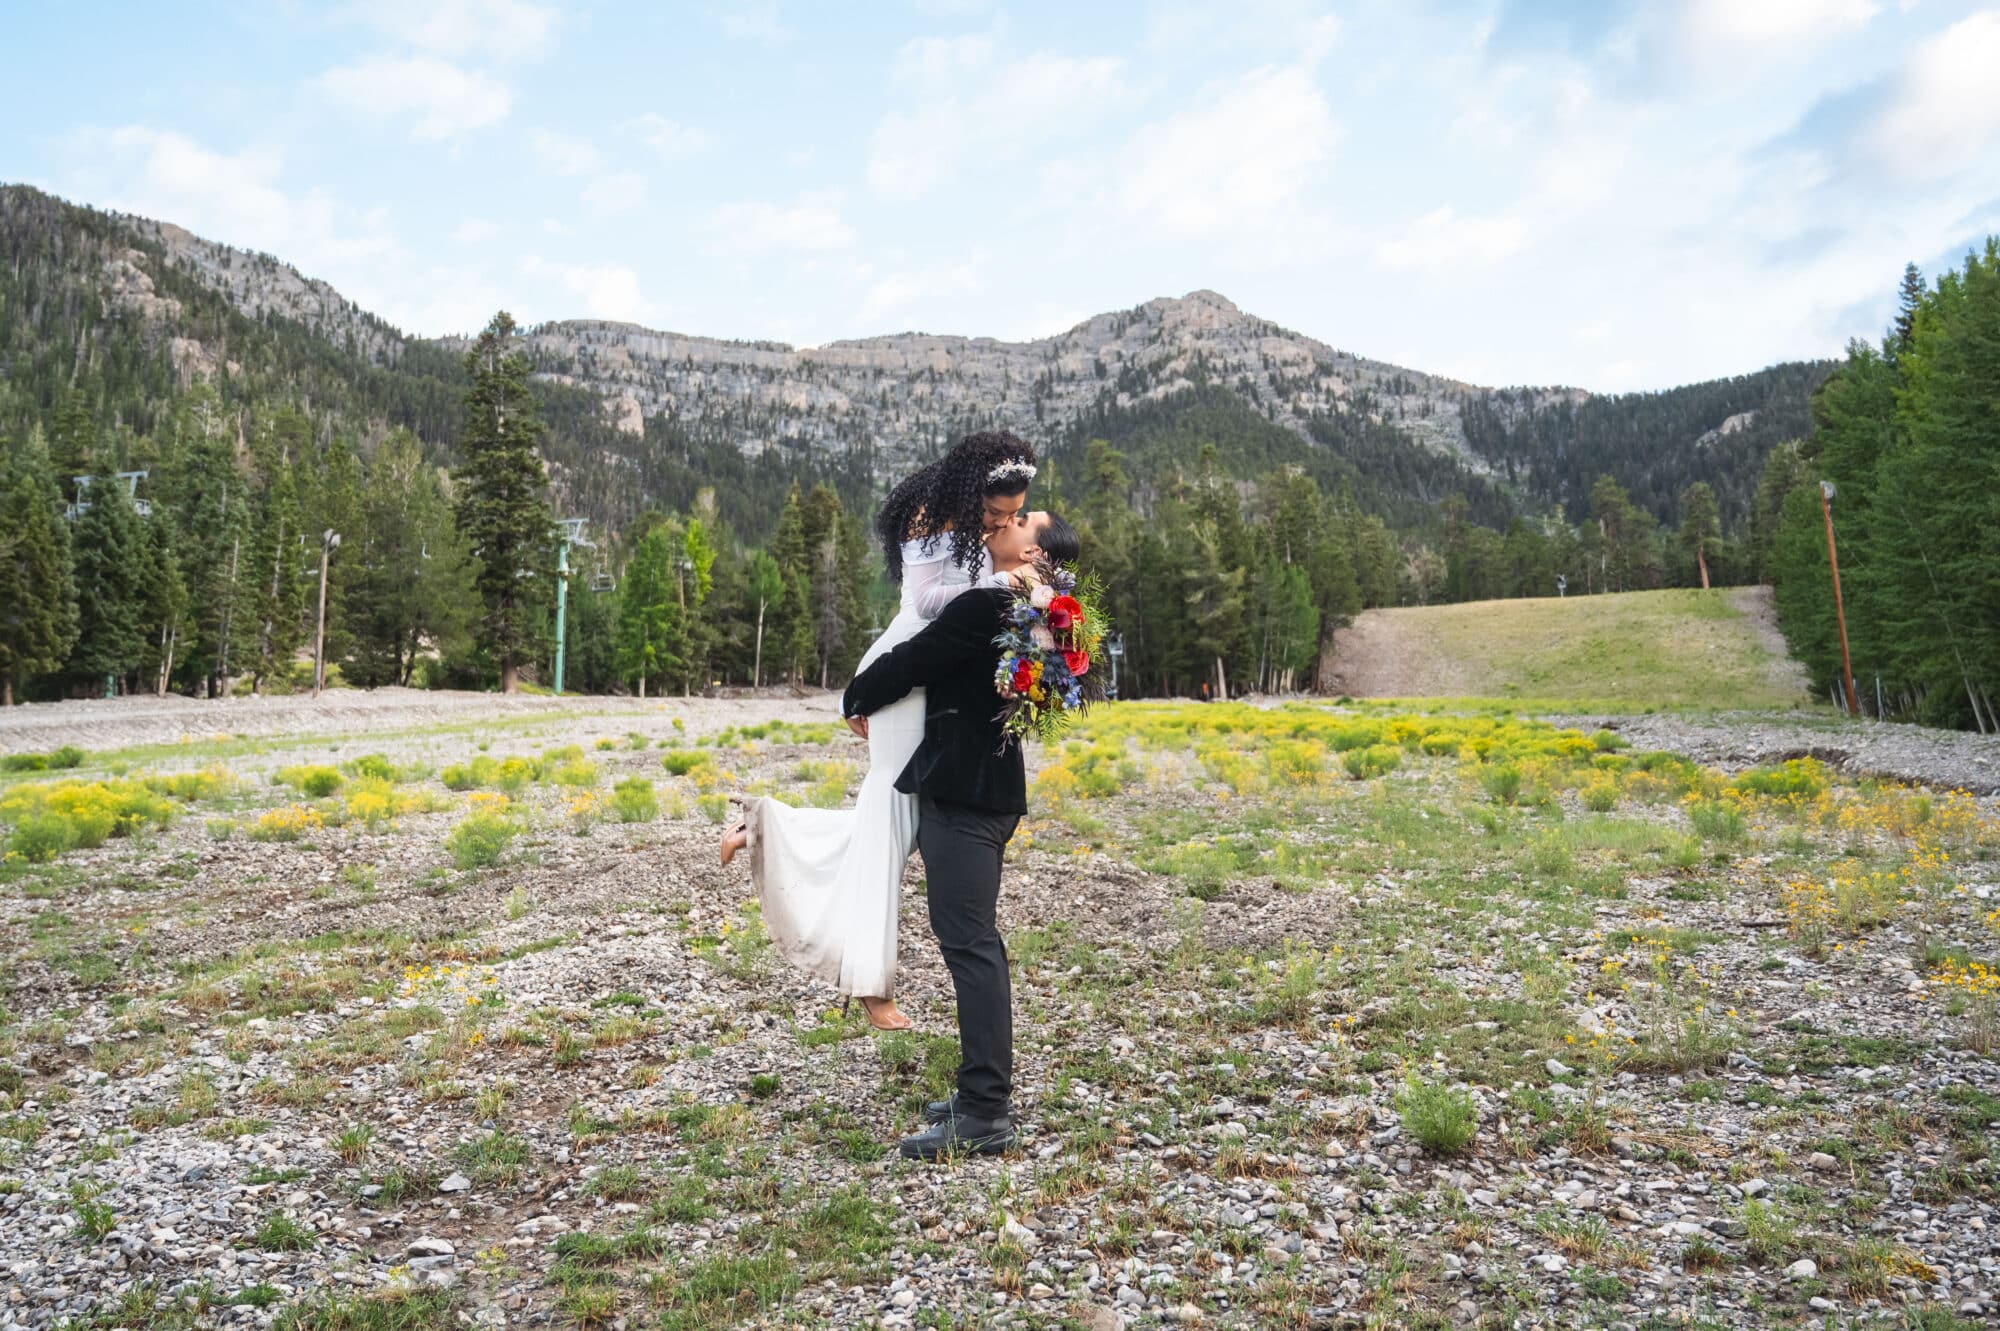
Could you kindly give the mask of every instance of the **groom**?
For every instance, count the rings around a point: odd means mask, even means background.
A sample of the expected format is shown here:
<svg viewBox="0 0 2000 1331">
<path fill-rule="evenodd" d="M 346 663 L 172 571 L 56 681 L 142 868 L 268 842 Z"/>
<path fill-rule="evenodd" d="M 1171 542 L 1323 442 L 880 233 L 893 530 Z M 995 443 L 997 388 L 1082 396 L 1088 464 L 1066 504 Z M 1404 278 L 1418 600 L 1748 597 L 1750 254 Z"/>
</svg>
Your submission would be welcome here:
<svg viewBox="0 0 2000 1331">
<path fill-rule="evenodd" d="M 994 675 L 1000 652 L 994 642 L 1013 606 L 1013 592 L 980 586 L 955 597 L 931 623 L 859 674 L 846 690 L 841 711 L 857 734 L 867 735 L 867 717 L 921 687 L 926 690 L 925 735 L 895 788 L 919 797 L 918 845 L 926 868 L 929 917 L 955 988 L 962 1059 L 954 1096 L 926 1107 L 930 1129 L 899 1144 L 902 1157 L 928 1161 L 965 1151 L 999 1155 L 1015 1144 L 1010 1102 L 1013 1057 L 1011 995 L 1007 954 L 995 920 L 1005 847 L 1026 809 L 1023 758 L 1018 742 L 1003 743 Z M 987 544 L 997 573 L 1021 571 L 1039 554 L 1070 563 L 1076 556 L 1074 535 L 1059 517 L 1032 512 L 993 535 Z"/>
</svg>

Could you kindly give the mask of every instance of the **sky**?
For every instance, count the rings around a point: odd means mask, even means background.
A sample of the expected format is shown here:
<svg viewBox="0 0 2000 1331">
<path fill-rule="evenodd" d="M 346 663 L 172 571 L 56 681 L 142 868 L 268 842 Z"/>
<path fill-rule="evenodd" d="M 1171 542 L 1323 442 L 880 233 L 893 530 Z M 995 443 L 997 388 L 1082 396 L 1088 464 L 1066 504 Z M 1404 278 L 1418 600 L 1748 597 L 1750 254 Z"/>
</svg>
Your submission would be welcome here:
<svg viewBox="0 0 2000 1331">
<path fill-rule="evenodd" d="M 807 344 L 907 330 L 1027 339 L 1154 298 L 1213 288 L 1250 312 L 1348 351 L 1484 385 L 1569 384 L 1600 391 L 1648 390 L 1841 351 L 1851 337 L 1880 337 L 1907 261 L 1934 277 L 2000 229 L 2000 7 L 1935 0 L 1442 0 L 1012 3 L 977 0 L 691 0 L 687 3 L 413 0 L 115 3 L 8 6 L 8 78 L 0 84 L 0 177 L 91 205 L 173 221 L 210 238 L 276 255 L 412 334 L 475 332 L 501 307 L 524 323 L 595 316 L 693 334 Z"/>
</svg>

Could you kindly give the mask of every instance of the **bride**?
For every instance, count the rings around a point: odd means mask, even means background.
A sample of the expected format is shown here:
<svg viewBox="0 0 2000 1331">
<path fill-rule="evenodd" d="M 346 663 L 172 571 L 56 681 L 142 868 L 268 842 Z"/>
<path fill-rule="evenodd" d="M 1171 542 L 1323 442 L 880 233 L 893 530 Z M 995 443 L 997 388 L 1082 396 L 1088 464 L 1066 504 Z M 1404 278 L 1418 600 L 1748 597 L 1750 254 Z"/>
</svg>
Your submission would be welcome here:
<svg viewBox="0 0 2000 1331">
<path fill-rule="evenodd" d="M 724 866 L 746 846 L 766 928 L 788 960 L 860 1000 L 871 1025 L 887 1031 L 911 1028 L 893 1001 L 901 878 L 916 839 L 917 798 L 894 790 L 894 783 L 922 741 L 925 717 L 924 691 L 920 690 L 872 716 L 867 731 L 869 767 L 852 810 L 799 809 L 770 798 L 754 799 L 720 846 Z M 1037 467 L 1031 444 L 1007 431 L 966 435 L 949 454 L 901 482 L 886 499 L 876 524 L 892 583 L 901 585 L 899 613 L 862 658 L 857 671 L 916 633 L 957 595 L 976 586 L 1016 587 L 1026 574 L 995 571 L 987 540 L 1027 525 L 1026 494 Z M 1011 562 L 1024 566 L 1033 550 L 1023 549 Z"/>
</svg>

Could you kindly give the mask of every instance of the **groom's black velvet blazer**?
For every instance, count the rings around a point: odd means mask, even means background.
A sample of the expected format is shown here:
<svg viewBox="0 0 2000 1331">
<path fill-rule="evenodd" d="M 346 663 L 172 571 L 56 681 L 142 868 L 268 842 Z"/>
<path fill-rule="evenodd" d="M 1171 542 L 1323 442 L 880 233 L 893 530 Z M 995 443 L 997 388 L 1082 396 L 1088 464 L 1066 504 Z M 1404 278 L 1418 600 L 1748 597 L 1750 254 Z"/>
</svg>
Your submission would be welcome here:
<svg viewBox="0 0 2000 1331">
<path fill-rule="evenodd" d="M 1024 767 L 1020 743 L 1004 739 L 999 715 L 1003 704 L 993 683 L 1001 652 L 995 643 L 1013 603 L 1012 592 L 997 588 L 976 588 L 956 596 L 929 625 L 876 660 L 853 680 L 843 697 L 843 716 L 867 716 L 905 697 L 914 687 L 926 689 L 925 733 L 921 745 L 895 783 L 899 791 L 1002 814 L 1026 814 Z"/>
</svg>

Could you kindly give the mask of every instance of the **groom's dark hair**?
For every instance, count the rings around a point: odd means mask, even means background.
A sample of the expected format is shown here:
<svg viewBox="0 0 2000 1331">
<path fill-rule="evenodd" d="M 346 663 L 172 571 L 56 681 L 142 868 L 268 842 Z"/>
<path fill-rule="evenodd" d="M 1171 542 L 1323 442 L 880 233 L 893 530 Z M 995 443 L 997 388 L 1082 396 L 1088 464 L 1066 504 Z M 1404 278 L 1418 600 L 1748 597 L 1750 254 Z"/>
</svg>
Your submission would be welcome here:
<svg viewBox="0 0 2000 1331">
<path fill-rule="evenodd" d="M 1051 511 L 1046 513 L 1045 520 L 1037 536 L 1036 544 L 1051 562 L 1058 565 L 1074 565 L 1080 557 L 1080 540 L 1076 531 L 1065 519 Z"/>
</svg>

